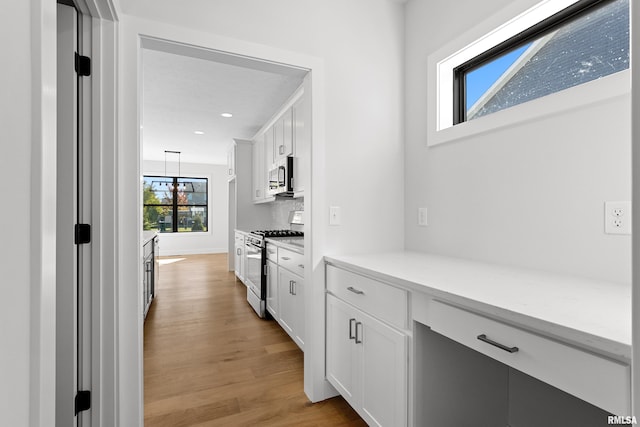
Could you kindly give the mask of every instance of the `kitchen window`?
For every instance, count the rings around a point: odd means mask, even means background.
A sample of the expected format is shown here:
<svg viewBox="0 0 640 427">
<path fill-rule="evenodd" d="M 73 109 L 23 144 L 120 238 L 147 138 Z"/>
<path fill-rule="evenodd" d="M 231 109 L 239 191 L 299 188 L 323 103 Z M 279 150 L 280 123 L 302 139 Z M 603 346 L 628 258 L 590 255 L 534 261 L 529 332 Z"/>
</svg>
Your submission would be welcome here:
<svg viewBox="0 0 640 427">
<path fill-rule="evenodd" d="M 469 60 L 454 69 L 454 124 L 474 119 L 624 70 L 629 69 L 629 0 L 580 1 Z"/>
<path fill-rule="evenodd" d="M 429 55 L 427 76 L 429 88 L 427 119 L 429 146 L 477 135 L 520 123 L 560 114 L 566 111 L 630 94 L 629 0 L 543 0 L 531 7 L 528 0 L 516 0 Z"/>
<path fill-rule="evenodd" d="M 143 230 L 154 230 L 162 233 L 181 232 L 208 232 L 208 178 L 200 178 L 152 176 L 144 176 L 143 189 Z"/>
</svg>

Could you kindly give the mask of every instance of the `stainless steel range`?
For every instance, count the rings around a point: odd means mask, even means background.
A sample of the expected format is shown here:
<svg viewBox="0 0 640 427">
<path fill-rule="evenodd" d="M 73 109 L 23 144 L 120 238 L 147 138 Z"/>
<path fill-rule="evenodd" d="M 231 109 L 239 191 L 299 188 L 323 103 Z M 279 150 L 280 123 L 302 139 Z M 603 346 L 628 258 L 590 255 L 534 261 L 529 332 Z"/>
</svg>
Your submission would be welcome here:
<svg viewBox="0 0 640 427">
<path fill-rule="evenodd" d="M 266 314 L 267 282 L 266 271 L 267 265 L 266 238 L 302 238 L 305 234 L 301 231 L 290 230 L 259 230 L 253 231 L 245 238 L 246 267 L 245 274 L 245 283 L 247 286 L 247 300 L 256 312 L 260 318 L 264 318 Z M 299 226 L 303 225 L 302 215 L 300 211 L 292 211 L 290 215 L 290 224 Z"/>
</svg>

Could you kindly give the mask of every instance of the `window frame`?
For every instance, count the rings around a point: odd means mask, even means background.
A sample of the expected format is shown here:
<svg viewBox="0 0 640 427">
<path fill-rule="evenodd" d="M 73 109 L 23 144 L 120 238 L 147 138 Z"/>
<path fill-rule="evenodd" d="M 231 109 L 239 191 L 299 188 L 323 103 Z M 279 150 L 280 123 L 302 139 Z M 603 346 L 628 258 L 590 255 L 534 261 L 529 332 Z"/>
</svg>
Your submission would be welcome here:
<svg viewBox="0 0 640 427">
<path fill-rule="evenodd" d="M 210 233 L 209 218 L 209 207 L 210 203 L 209 184 L 209 177 L 185 177 L 154 175 L 143 175 L 143 180 L 157 178 L 165 179 L 170 178 L 173 186 L 172 193 L 172 204 L 155 204 L 143 203 L 143 211 L 145 207 L 167 207 L 171 208 L 172 218 L 172 226 L 169 232 L 165 231 L 164 233 L 174 233 L 178 234 L 183 233 Z M 196 204 L 179 204 L 177 196 L 179 192 L 178 187 L 178 180 L 205 180 L 206 205 Z M 204 207 L 206 215 L 206 222 L 203 223 L 206 229 L 195 231 L 179 231 L 179 207 Z"/>
<path fill-rule="evenodd" d="M 631 90 L 630 69 L 621 71 L 498 111 L 473 120 L 462 122 L 454 125 L 453 116 L 454 85 L 453 70 L 457 67 L 567 8 L 573 6 L 584 8 L 587 0 L 516 0 L 493 14 L 484 21 L 451 40 L 442 47 L 429 55 L 427 59 L 427 75 L 428 93 L 426 106 L 427 120 L 427 137 L 425 143 L 429 147 L 478 135 L 503 128 L 525 123 L 629 95 Z"/>
<path fill-rule="evenodd" d="M 454 86 L 453 93 L 453 126 L 467 121 L 466 96 L 466 75 L 472 71 L 481 67 L 508 52 L 538 39 L 568 23 L 579 18 L 597 8 L 602 7 L 615 0 L 581 0 L 552 15 L 506 40 L 496 45 L 453 69 L 453 82 Z"/>
</svg>

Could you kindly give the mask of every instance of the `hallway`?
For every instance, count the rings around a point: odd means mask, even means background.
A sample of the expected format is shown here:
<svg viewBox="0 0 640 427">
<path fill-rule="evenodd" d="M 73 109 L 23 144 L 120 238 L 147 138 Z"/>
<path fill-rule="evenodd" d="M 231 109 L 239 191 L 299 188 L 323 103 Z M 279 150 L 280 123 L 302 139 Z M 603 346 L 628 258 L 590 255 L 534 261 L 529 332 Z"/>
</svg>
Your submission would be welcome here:
<svg viewBox="0 0 640 427">
<path fill-rule="evenodd" d="M 157 298 L 153 303 L 144 326 L 144 406 L 146 427 L 218 426 L 362 426 L 366 425 L 341 397 L 311 405 L 303 391 L 303 354 L 276 322 L 259 319 L 246 302 L 246 289 L 227 268 L 227 254 L 162 257 Z"/>
</svg>

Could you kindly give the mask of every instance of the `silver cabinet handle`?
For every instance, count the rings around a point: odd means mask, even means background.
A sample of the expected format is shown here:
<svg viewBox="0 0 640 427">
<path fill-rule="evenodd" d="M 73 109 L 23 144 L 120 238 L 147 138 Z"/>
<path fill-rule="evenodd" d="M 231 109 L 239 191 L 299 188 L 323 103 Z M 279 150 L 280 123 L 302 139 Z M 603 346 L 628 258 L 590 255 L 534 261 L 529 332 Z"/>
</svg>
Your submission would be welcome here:
<svg viewBox="0 0 640 427">
<path fill-rule="evenodd" d="M 293 294 L 293 282 L 291 279 L 289 282 L 289 292 L 292 296 Z"/>
<path fill-rule="evenodd" d="M 355 339 L 355 337 L 353 334 L 353 325 L 356 320 L 355 318 L 350 318 L 349 321 L 349 339 Z"/>
<path fill-rule="evenodd" d="M 239 248 L 237 248 L 237 255 L 241 255 L 241 249 Z"/>
<path fill-rule="evenodd" d="M 287 261 L 291 259 L 290 257 L 284 257 L 283 255 L 282 260 L 283 260 Z"/>
<path fill-rule="evenodd" d="M 350 286 L 346 289 L 356 294 L 360 295 L 364 295 L 365 293 L 361 290 L 355 288 L 351 286 Z"/>
<path fill-rule="evenodd" d="M 298 264 L 298 267 L 304 269 L 304 264 Z"/>
<path fill-rule="evenodd" d="M 360 325 L 362 331 L 362 322 L 356 322 L 355 325 L 355 335 L 354 340 L 355 338 L 355 343 L 358 344 L 362 343 L 362 337 L 358 338 L 359 334 L 358 333 L 358 326 Z"/>
<path fill-rule="evenodd" d="M 296 284 L 297 284 L 296 281 L 291 281 L 292 283 L 292 295 L 297 295 Z"/>
<path fill-rule="evenodd" d="M 477 336 L 477 339 L 484 342 L 501 349 L 510 353 L 515 353 L 519 351 L 519 347 L 509 347 L 497 342 L 487 338 L 486 334 L 482 334 Z"/>
<path fill-rule="evenodd" d="M 284 154 L 284 147 L 285 149 L 284 145 L 280 145 L 279 148 L 279 153 L 280 155 Z"/>
</svg>

